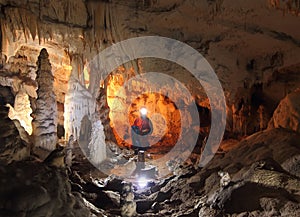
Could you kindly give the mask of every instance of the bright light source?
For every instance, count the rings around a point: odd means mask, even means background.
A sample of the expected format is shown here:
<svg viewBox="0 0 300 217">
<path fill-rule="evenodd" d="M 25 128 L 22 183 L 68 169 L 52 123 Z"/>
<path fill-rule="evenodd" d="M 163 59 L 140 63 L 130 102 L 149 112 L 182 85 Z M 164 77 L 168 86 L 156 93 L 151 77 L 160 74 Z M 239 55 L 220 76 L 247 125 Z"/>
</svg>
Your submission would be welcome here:
<svg viewBox="0 0 300 217">
<path fill-rule="evenodd" d="M 140 188 L 145 188 L 147 186 L 148 182 L 146 178 L 144 177 L 140 177 L 138 180 L 138 184 Z"/>
<path fill-rule="evenodd" d="M 147 111 L 148 112 L 146 108 L 142 108 L 141 107 L 140 112 L 142 115 L 147 115 Z"/>
</svg>

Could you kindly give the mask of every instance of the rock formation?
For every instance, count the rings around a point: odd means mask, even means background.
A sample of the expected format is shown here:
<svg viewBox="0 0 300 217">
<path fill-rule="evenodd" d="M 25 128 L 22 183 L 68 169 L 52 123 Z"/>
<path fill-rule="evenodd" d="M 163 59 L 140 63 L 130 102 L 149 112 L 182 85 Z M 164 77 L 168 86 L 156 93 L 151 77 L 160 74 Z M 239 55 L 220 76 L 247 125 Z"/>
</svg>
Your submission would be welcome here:
<svg viewBox="0 0 300 217">
<path fill-rule="evenodd" d="M 68 85 L 68 91 L 65 97 L 64 112 L 64 120 L 65 134 L 67 139 L 71 135 L 73 135 L 75 139 L 80 140 L 80 133 L 84 134 L 89 132 L 81 132 L 81 127 L 82 119 L 86 116 L 90 117 L 95 112 L 96 106 L 96 101 L 93 97 L 81 83 L 75 78 L 71 75 Z"/>
<path fill-rule="evenodd" d="M 0 108 L 0 217 L 39 216 L 57 217 L 70 216 L 150 216 L 226 216 L 231 217 L 254 216 L 300 216 L 300 168 L 300 110 L 299 106 L 300 62 L 299 0 L 253 0 L 249 1 L 223 0 L 38 0 L 19 1 L 13 0 L 0 0 L 0 51 L 0 85 Z M 211 113 L 211 105 L 204 89 L 194 75 L 175 63 L 157 58 L 140 58 L 126 63 L 107 73 L 103 66 L 119 61 L 119 57 L 100 59 L 98 55 L 106 48 L 130 38 L 150 35 L 171 38 L 191 46 L 205 57 L 217 75 L 225 94 L 227 106 L 227 126 L 223 143 L 218 150 L 205 148 L 210 143 L 207 134 L 215 129 L 210 126 L 210 119 L 219 116 Z M 136 166 L 133 151 L 124 147 L 131 143 L 130 125 L 143 104 L 149 108 L 149 115 L 154 123 L 155 146 L 146 157 L 147 164 L 167 153 L 180 135 L 186 137 L 179 157 L 168 159 L 166 165 L 159 160 L 156 164 L 171 172 L 169 176 L 149 181 L 144 189 L 138 188 L 131 175 Z M 58 150 L 58 158 L 44 158 L 37 152 L 29 157 L 29 137 L 22 127 L 29 131 L 31 108 L 34 143 L 40 152 L 55 149 L 57 122 L 60 130 L 61 143 L 67 141 L 70 135 L 74 135 L 74 146 L 67 149 L 68 176 L 64 170 L 63 159 L 65 155 L 63 149 Z M 137 80 L 129 88 L 123 87 L 132 78 L 150 72 L 159 72 L 170 76 L 186 87 L 192 97 L 185 98 L 180 95 L 182 88 L 173 82 L 168 85 L 161 79 L 156 79 L 150 90 L 145 89 L 150 84 Z M 93 167 L 90 162 L 99 165 L 105 157 L 104 165 L 108 172 L 129 178 L 133 185 L 122 200 L 122 179 L 113 175 L 108 177 Z M 187 112 L 192 99 L 196 101 L 201 124 L 196 123 L 193 115 Z M 212 160 L 202 168 L 198 168 L 200 156 L 212 156 L 213 151 L 217 151 Z M 184 148 L 190 144 L 197 143 L 190 157 L 186 161 L 180 157 L 191 153 Z M 187 120 L 186 134 L 182 129 L 181 120 Z M 180 60 L 182 52 L 171 47 Z M 192 141 L 193 132 L 200 136 L 196 142 Z M 12 122 L 8 116 L 7 102 L 10 106 Z M 161 46 L 156 53 L 163 54 L 165 49 Z M 127 47 L 121 47 L 125 51 L 138 51 Z M 38 68 L 34 64 L 39 55 Z M 150 93 L 141 94 L 140 89 Z M 146 45 L 146 50 L 151 50 L 151 46 Z M 122 131 L 116 133 L 118 126 Z"/>
<path fill-rule="evenodd" d="M 279 104 L 277 108 L 274 112 L 273 117 L 270 123 L 269 122 L 269 127 L 282 128 L 289 129 L 297 132 L 300 133 L 300 89 L 298 89 L 293 92 L 287 95 Z"/>
<path fill-rule="evenodd" d="M 25 92 L 24 90 L 20 90 L 17 94 L 15 98 L 15 100 L 14 107 L 10 107 L 9 117 L 13 120 L 19 120 L 20 123 L 23 128 L 31 135 L 32 133 L 32 126 L 31 121 L 32 123 L 32 119 L 31 115 L 32 111 L 30 104 L 29 97 Z"/>
<path fill-rule="evenodd" d="M 71 187 L 68 181 L 66 173 L 62 170 L 47 167 L 45 164 L 34 162 L 21 162 L 17 163 L 14 163 L 6 167 L 1 165 L 0 168 L 1 172 L 0 177 L 2 184 L 0 187 L 0 216 L 29 216 L 33 217 L 46 216 L 61 217 L 66 216 L 87 217 L 90 213 L 87 208 L 86 208 L 82 199 L 79 195 L 73 195 L 71 192 Z M 9 177 L 15 177 L 12 179 Z"/>
<path fill-rule="evenodd" d="M 123 182 L 122 185 L 122 189 L 120 197 L 121 197 L 120 201 L 121 211 L 121 216 L 124 217 L 131 217 L 136 215 L 136 204 L 134 200 L 134 196 L 132 186 L 132 184 L 130 183 Z"/>
<path fill-rule="evenodd" d="M 81 176 L 73 174 L 72 179 L 73 186 L 76 191 L 83 193 L 83 197 L 90 201 L 95 206 L 94 211 L 109 216 L 130 215 L 124 211 L 134 211 L 136 202 L 136 216 L 148 217 L 153 216 L 210 216 L 214 217 L 221 216 L 228 216 L 232 217 L 241 216 L 292 216 L 297 217 L 299 213 L 299 194 L 300 190 L 299 169 L 299 160 L 300 152 L 299 145 L 300 137 L 297 133 L 283 129 L 272 129 L 263 131 L 249 137 L 222 153 L 217 155 L 208 165 L 200 169 L 195 169 L 192 162 L 187 163 L 178 170 L 178 174 L 153 182 L 149 181 L 147 187 L 143 188 L 138 187 L 137 181 L 133 180 L 133 189 L 128 188 L 125 195 L 122 186 L 122 181 L 113 175 L 104 179 Z M 121 202 L 116 202 L 121 196 Z"/>
<path fill-rule="evenodd" d="M 92 120 L 92 130 L 90 140 L 88 146 L 89 150 L 89 154 L 88 156 L 91 162 L 96 166 L 100 165 L 106 158 L 106 148 L 105 137 L 102 123 L 101 122 L 98 117 L 98 115 L 94 115 L 94 116 Z"/>
<path fill-rule="evenodd" d="M 37 93 L 38 97 L 35 103 L 35 109 L 33 113 L 33 120 L 32 124 L 33 128 L 33 132 L 34 146 L 43 148 L 47 150 L 52 150 L 55 148 L 57 140 L 57 106 L 56 97 L 53 88 L 54 77 L 51 71 L 51 65 L 48 58 L 49 56 L 46 49 L 42 49 L 39 56 L 37 63 L 38 67 L 37 76 L 36 80 L 38 84 L 38 88 Z"/>
<path fill-rule="evenodd" d="M 19 132 L 16 126 L 12 120 L 8 117 L 9 109 L 6 104 L 14 105 L 14 98 L 8 87 L 4 87 L 0 86 L 0 142 L 0 164 L 7 164 L 13 161 L 17 161 L 22 160 L 29 156 L 30 151 L 30 147 L 20 138 Z"/>
</svg>

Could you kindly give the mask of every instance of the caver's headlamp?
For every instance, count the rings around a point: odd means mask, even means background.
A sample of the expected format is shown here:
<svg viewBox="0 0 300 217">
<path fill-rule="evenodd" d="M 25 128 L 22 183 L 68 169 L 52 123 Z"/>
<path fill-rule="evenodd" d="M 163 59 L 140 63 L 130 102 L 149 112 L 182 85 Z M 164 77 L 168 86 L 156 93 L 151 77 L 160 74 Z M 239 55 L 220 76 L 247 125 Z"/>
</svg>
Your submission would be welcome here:
<svg viewBox="0 0 300 217">
<path fill-rule="evenodd" d="M 146 116 L 148 112 L 146 108 L 141 108 L 140 110 L 140 114 L 144 116 Z"/>
</svg>

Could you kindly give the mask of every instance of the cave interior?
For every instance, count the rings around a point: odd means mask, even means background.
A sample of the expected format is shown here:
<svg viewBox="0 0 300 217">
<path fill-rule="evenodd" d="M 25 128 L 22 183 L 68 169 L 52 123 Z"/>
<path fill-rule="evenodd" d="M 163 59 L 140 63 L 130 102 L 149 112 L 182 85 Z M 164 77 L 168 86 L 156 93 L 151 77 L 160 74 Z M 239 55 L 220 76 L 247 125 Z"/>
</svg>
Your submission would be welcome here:
<svg viewBox="0 0 300 217">
<path fill-rule="evenodd" d="M 26 0 L 0 0 L 0 115 L 0 217 L 51 217 L 144 216 L 233 216 L 300 216 L 300 16 L 300 0 L 254 0 L 250 1 L 234 0 Z M 143 134 L 141 129 L 137 134 L 134 127 L 138 120 L 150 120 L 151 133 Z M 141 108 L 147 108 L 147 119 L 142 119 Z"/>
</svg>

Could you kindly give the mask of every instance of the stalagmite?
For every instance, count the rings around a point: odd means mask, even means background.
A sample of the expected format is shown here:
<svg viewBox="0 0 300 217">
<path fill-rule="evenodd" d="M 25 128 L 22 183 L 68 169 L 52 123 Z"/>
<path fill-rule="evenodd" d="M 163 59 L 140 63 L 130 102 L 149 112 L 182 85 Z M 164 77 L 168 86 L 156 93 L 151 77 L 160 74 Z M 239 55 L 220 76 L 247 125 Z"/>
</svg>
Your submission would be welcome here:
<svg viewBox="0 0 300 217">
<path fill-rule="evenodd" d="M 38 58 L 37 65 L 38 65 L 37 78 L 38 88 L 37 93 L 38 97 L 35 103 L 36 105 L 36 109 L 33 114 L 34 118 L 32 123 L 33 127 L 33 133 L 34 143 L 35 147 L 41 147 L 48 150 L 52 150 L 55 148 L 57 140 L 57 110 L 56 97 L 53 88 L 54 77 L 51 71 L 51 65 L 48 58 L 49 57 L 48 53 L 46 49 L 42 49 Z"/>
<path fill-rule="evenodd" d="M 66 152 L 65 163 L 68 168 L 70 168 L 72 165 L 72 161 L 74 157 L 73 157 L 74 141 L 75 143 L 74 138 L 72 134 L 69 138 L 69 140 L 66 148 Z"/>
<path fill-rule="evenodd" d="M 266 127 L 266 114 L 265 107 L 262 105 L 260 105 L 257 111 L 257 112 L 259 115 L 259 130 L 261 131 L 265 129 Z"/>
<path fill-rule="evenodd" d="M 94 115 L 92 126 L 91 138 L 88 146 L 89 150 L 89 158 L 94 165 L 98 165 L 105 160 L 106 156 L 106 148 L 105 137 L 102 123 L 101 122 L 98 117 L 98 115 Z"/>
</svg>

